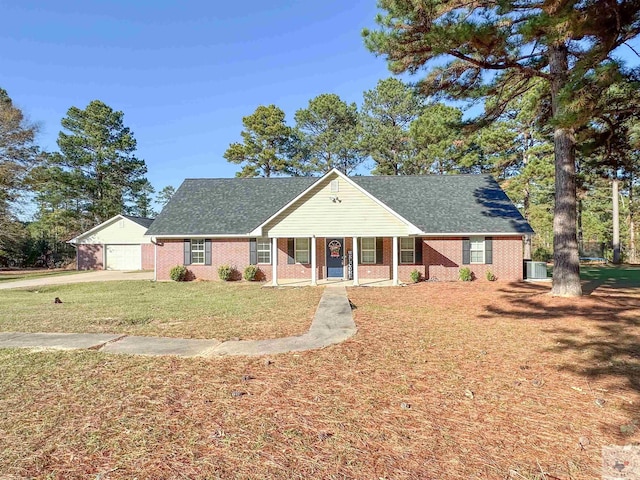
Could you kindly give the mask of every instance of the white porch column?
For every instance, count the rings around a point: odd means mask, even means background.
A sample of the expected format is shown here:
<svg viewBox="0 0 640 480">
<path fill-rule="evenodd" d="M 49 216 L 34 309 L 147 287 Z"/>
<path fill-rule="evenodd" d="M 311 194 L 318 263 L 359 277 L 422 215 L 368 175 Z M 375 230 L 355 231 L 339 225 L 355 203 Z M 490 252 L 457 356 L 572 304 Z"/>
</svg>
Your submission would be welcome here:
<svg viewBox="0 0 640 480">
<path fill-rule="evenodd" d="M 316 287 L 317 283 L 317 274 L 316 267 L 317 269 L 316 263 L 317 265 L 316 258 L 316 237 L 312 236 L 310 240 L 311 246 L 310 252 L 311 258 L 311 285 Z"/>
<path fill-rule="evenodd" d="M 358 260 L 359 256 L 358 245 L 358 237 L 353 236 L 352 241 L 353 245 L 352 249 L 353 253 L 353 286 L 359 286 L 358 267 Z"/>
<path fill-rule="evenodd" d="M 393 264 L 392 262 L 393 268 L 393 285 L 397 285 L 399 284 L 398 279 L 398 237 L 394 235 L 392 244 L 393 246 Z"/>
<path fill-rule="evenodd" d="M 277 277 L 277 270 L 278 246 L 277 241 L 278 243 L 278 238 L 272 238 L 272 250 L 271 254 L 272 258 L 272 286 L 278 286 Z"/>
</svg>

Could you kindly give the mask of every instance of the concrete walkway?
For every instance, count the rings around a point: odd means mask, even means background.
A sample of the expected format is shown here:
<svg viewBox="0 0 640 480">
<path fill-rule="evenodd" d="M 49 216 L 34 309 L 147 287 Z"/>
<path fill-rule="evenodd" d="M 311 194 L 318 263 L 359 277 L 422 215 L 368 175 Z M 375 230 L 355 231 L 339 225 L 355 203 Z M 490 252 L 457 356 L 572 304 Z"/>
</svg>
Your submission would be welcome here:
<svg viewBox="0 0 640 480">
<path fill-rule="evenodd" d="M 59 285 L 75 283 L 111 281 L 134 280 L 153 280 L 153 272 L 147 271 L 104 271 L 91 271 L 79 273 L 65 274 L 49 276 L 20 280 L 5 280 L 0 283 L 0 290 L 4 289 L 8 289 L 45 286 L 50 285 Z"/>
<path fill-rule="evenodd" d="M 237 355 L 250 356 L 283 353 L 321 348 L 344 341 L 356 333 L 356 328 L 344 286 L 331 286 L 325 288 L 309 331 L 304 335 L 267 340 L 242 340 L 222 342 L 215 340 L 187 339 L 160 337 L 131 336 L 114 334 L 33 333 L 0 332 L 0 348 L 61 349 L 59 350 L 90 349 L 108 353 L 147 355 L 173 355 L 185 357 L 212 357 L 226 355 Z"/>
</svg>

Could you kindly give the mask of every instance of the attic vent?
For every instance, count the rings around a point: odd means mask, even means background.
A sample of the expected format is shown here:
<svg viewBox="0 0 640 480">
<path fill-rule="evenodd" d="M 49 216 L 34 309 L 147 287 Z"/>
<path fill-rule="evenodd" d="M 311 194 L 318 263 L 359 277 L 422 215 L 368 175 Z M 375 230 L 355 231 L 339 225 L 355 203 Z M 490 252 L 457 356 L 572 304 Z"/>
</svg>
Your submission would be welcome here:
<svg viewBox="0 0 640 480">
<path fill-rule="evenodd" d="M 336 193 L 339 192 L 339 180 L 336 179 L 331 181 L 331 191 L 332 193 Z"/>
<path fill-rule="evenodd" d="M 120 220 L 119 222 L 119 226 L 120 228 L 124 228 L 125 227 L 125 223 L 124 220 Z"/>
</svg>

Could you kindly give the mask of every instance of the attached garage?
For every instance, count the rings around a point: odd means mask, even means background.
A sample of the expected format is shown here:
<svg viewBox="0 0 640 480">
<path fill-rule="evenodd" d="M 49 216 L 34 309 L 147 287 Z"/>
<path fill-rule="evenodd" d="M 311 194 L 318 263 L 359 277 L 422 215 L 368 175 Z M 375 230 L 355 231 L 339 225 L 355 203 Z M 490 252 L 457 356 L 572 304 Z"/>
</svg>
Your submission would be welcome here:
<svg viewBox="0 0 640 480">
<path fill-rule="evenodd" d="M 69 241 L 77 250 L 77 270 L 99 270 L 103 269 L 112 270 L 149 270 L 154 268 L 154 246 L 145 234 L 154 219 L 122 215 L 118 215 L 114 217 Z"/>
<path fill-rule="evenodd" d="M 142 270 L 142 256 L 141 245 L 106 245 L 105 250 L 106 270 Z"/>
</svg>

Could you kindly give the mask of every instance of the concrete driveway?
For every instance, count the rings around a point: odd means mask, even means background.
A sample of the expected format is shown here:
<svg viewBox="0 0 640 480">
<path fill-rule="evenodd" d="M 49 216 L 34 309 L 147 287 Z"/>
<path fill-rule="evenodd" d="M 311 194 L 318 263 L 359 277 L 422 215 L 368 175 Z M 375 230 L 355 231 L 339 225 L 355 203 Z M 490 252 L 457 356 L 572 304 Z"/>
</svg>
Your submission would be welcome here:
<svg viewBox="0 0 640 480">
<path fill-rule="evenodd" d="M 76 283 L 111 281 L 134 280 L 153 280 L 153 271 L 89 271 L 80 273 L 59 275 L 12 281 L 8 280 L 0 282 L 0 290 L 7 289 L 53 285 L 58 285 Z"/>
</svg>

